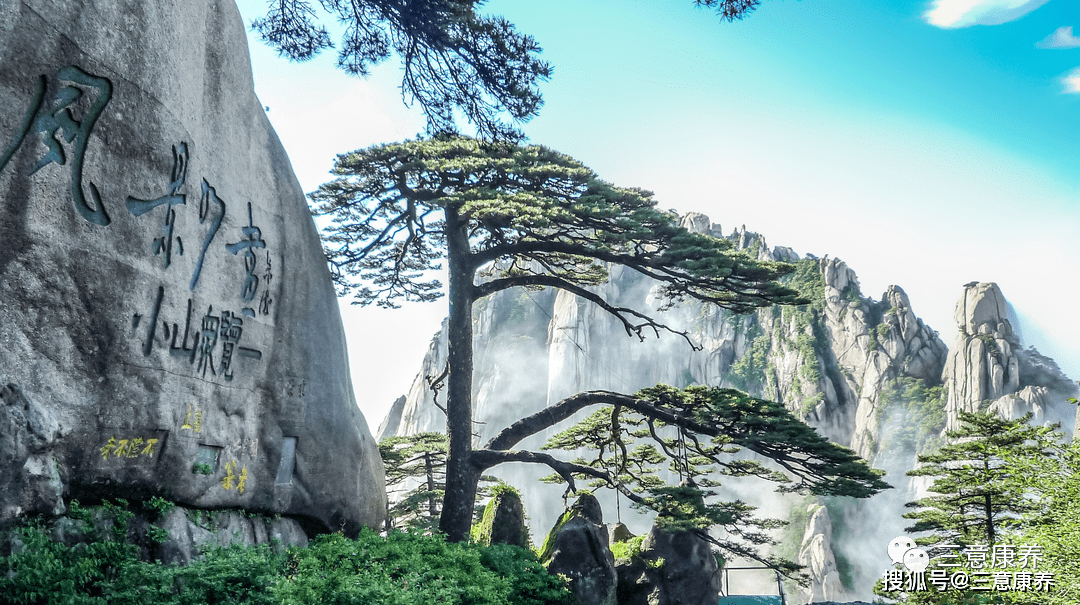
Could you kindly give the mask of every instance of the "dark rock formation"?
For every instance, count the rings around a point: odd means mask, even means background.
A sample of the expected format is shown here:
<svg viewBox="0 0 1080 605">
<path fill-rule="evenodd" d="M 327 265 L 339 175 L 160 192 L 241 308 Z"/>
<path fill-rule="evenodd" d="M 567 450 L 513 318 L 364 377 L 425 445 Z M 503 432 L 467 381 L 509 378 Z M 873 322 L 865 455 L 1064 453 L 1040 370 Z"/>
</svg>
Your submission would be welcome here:
<svg viewBox="0 0 1080 605">
<path fill-rule="evenodd" d="M 564 513 L 548 535 L 541 553 L 541 560 L 551 574 L 563 574 L 571 579 L 571 586 L 577 597 L 579 605 L 615 605 L 617 577 L 614 560 L 609 548 L 607 530 L 599 516 L 600 505 L 592 495 L 582 495 L 572 508 Z"/>
<path fill-rule="evenodd" d="M 337 301 L 317 232 L 287 157 L 254 94 L 243 22 L 229 0 L 193 0 L 187 3 L 21 0 L 0 5 L 0 385 L 16 383 L 48 420 L 45 434 L 33 426 L 8 441 L 32 443 L 2 472 L 3 518 L 34 511 L 57 512 L 57 477 L 70 497 L 140 499 L 155 494 L 198 508 L 245 508 L 291 515 L 317 528 L 355 533 L 361 525 L 379 526 L 385 514 L 384 475 L 376 444 L 353 398 Z M 18 420 L 6 395 L 9 422 Z"/>
<path fill-rule="evenodd" d="M 716 605 L 721 589 L 721 578 L 717 561 L 708 542 L 693 531 L 670 531 L 654 526 L 642 542 L 640 553 L 636 553 L 629 559 L 618 559 L 616 566 L 618 574 L 618 604 L 623 605 Z"/>
</svg>

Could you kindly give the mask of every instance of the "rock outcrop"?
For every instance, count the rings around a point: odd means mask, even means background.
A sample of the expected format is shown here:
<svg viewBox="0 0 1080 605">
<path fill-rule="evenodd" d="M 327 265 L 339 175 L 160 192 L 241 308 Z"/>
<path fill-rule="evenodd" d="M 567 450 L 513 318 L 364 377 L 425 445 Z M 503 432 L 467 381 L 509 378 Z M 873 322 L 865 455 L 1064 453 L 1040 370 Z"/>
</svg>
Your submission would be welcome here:
<svg viewBox="0 0 1080 605">
<path fill-rule="evenodd" d="M 269 518 L 258 516 L 251 517 L 236 511 L 195 511 L 176 506 L 157 525 L 169 532 L 169 538 L 158 547 L 162 563 L 186 564 L 198 556 L 202 549 L 208 546 L 228 546 L 234 544 L 248 545 L 267 544 L 283 547 L 308 545 L 308 536 L 297 521 L 287 518 Z"/>
<path fill-rule="evenodd" d="M 708 542 L 693 531 L 673 531 L 654 526 L 642 541 L 641 551 L 629 559 L 620 559 L 615 563 L 619 575 L 618 604 L 623 605 L 714 605 L 718 600 L 721 589 L 721 579 L 717 560 Z"/>
<path fill-rule="evenodd" d="M 64 434 L 53 410 L 43 406 L 30 398 L 15 384 L 0 385 L 0 486 L 5 486 L 0 492 L 0 520 L 8 520 L 30 514 L 59 515 L 66 511 L 63 499 L 64 483 L 60 467 L 56 461 L 58 445 Z"/>
<path fill-rule="evenodd" d="M 354 533 L 362 525 L 377 527 L 385 516 L 384 475 L 375 440 L 353 398 L 336 295 L 304 194 L 254 92 L 243 23 L 230 0 L 194 0 L 182 3 L 22 0 L 0 3 L 0 385 L 17 384 L 42 421 L 12 439 L 29 444 L 2 474 L 3 516 L 60 510 L 56 493 L 82 498 L 121 497 L 136 500 L 156 494 L 196 508 L 242 508 L 293 516 L 316 528 Z M 19 420 L 6 394 L 7 421 Z"/>
<path fill-rule="evenodd" d="M 592 495 L 582 495 L 569 510 L 564 513 L 549 533 L 541 551 L 541 561 L 551 574 L 564 574 L 571 579 L 571 587 L 580 605 L 616 605 L 617 576 L 613 556 L 609 548 L 607 528 L 603 525 L 600 505 Z"/>
<path fill-rule="evenodd" d="M 525 513 L 520 495 L 513 489 L 502 489 L 486 505 L 480 527 L 480 531 L 476 541 L 483 545 L 500 544 L 506 544 L 526 548 L 530 547 L 530 539 L 525 521 Z"/>
<path fill-rule="evenodd" d="M 956 342 L 949 354 L 942 378 L 948 392 L 946 408 L 948 430 L 959 427 L 958 415 L 960 411 L 971 412 L 990 409 L 1011 420 L 1031 412 L 1036 423 L 1062 421 L 1071 432 L 1073 421 L 1072 410 L 1064 407 L 1064 400 L 1076 393 L 1075 385 L 1065 377 L 1053 362 L 1033 349 L 1024 350 L 1009 318 L 1008 305 L 999 287 L 993 283 L 972 282 L 964 285 L 964 291 L 956 306 L 954 316 L 958 330 Z"/>
<path fill-rule="evenodd" d="M 811 602 L 842 599 L 847 594 L 841 582 L 832 548 L 832 523 L 827 509 L 818 503 L 810 504 L 808 511 L 809 517 L 796 562 L 806 567 L 805 571 L 812 579 L 810 598 Z"/>
</svg>

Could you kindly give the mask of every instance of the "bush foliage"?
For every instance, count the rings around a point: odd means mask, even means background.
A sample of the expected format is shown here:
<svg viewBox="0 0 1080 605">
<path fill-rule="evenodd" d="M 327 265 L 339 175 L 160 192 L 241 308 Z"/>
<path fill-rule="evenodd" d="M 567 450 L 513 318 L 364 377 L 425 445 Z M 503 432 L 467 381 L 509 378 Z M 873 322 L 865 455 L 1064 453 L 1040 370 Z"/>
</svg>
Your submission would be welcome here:
<svg viewBox="0 0 1080 605">
<path fill-rule="evenodd" d="M 338 533 L 318 536 L 306 547 L 277 552 L 267 545 L 211 547 L 185 567 L 140 560 L 139 547 L 124 540 L 130 515 L 125 506 L 111 505 L 104 508 L 113 523 L 106 537 L 94 532 L 85 509 L 76 506 L 74 518 L 83 525 L 89 542 L 69 546 L 50 539 L 51 527 L 41 520 L 32 520 L 10 531 L 7 542 L 11 554 L 0 558 L 0 602 L 16 605 L 100 605 L 119 603 L 126 605 L 284 605 L 316 603 L 331 605 L 382 603 L 404 605 L 571 605 L 572 597 L 565 579 L 547 573 L 530 550 L 504 545 L 485 546 L 447 543 L 440 535 L 426 536 L 416 532 L 391 532 L 384 537 L 366 528 L 355 541 Z"/>
</svg>

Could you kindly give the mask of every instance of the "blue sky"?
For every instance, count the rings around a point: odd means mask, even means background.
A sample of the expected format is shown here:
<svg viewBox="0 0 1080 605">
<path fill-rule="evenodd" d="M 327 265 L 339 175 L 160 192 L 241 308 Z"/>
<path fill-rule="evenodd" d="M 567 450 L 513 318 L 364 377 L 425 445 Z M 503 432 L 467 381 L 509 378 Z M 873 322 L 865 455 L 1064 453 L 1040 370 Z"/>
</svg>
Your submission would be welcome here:
<svg viewBox="0 0 1080 605">
<path fill-rule="evenodd" d="M 1080 379 L 1080 323 L 1075 320 L 1080 252 L 1080 52 L 1080 4 L 1072 0 L 767 0 L 744 21 L 729 24 L 686 0 L 549 1 L 490 0 L 481 12 L 503 15 L 537 40 L 556 71 L 542 87 L 546 103 L 539 116 L 523 126 L 530 140 L 575 156 L 614 184 L 652 189 L 663 208 L 705 212 L 727 232 L 742 225 L 802 254 L 841 258 L 858 273 L 865 295 L 879 297 L 890 283 L 904 287 L 915 311 L 952 346 L 955 330 L 952 311 L 966 281 L 996 281 L 1020 315 L 1025 341 L 1056 359 L 1069 376 Z M 405 107 L 399 93 L 400 67 L 392 60 L 361 81 L 334 69 L 332 52 L 308 64 L 290 64 L 249 35 L 256 88 L 307 192 L 326 181 L 336 153 L 415 136 L 424 126 L 418 109 Z M 444 301 L 389 311 L 351 307 L 343 304 L 357 399 L 374 430 L 394 398 L 406 390 L 446 309 Z M 240 0 L 245 23 L 260 15 L 264 0 Z"/>
</svg>

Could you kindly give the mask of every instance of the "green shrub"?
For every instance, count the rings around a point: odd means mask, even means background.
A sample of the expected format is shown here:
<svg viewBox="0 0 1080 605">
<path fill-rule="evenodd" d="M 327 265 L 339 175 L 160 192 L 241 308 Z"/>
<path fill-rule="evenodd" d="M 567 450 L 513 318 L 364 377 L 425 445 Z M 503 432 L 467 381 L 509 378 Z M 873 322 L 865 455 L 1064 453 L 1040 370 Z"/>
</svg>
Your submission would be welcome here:
<svg viewBox="0 0 1080 605">
<path fill-rule="evenodd" d="M 611 545 L 611 549 L 612 553 L 616 559 L 630 559 L 640 554 L 642 550 L 642 544 L 645 536 L 641 535 L 622 542 L 617 542 Z"/>
<path fill-rule="evenodd" d="M 276 589 L 280 602 L 287 605 L 314 603 L 335 605 L 379 603 L 469 605 L 537 605 L 545 603 L 569 603 L 565 587 L 557 577 L 548 575 L 528 550 L 502 545 L 481 548 L 475 545 L 447 543 L 440 535 L 426 536 L 416 533 L 391 531 L 384 539 L 366 527 L 355 541 L 338 534 L 317 537 L 306 548 L 290 550 L 285 579 Z"/>
<path fill-rule="evenodd" d="M 446 543 L 442 537 L 392 531 L 385 539 L 366 527 L 355 541 L 338 534 L 319 536 L 306 547 L 276 553 L 268 545 L 212 547 L 184 567 L 139 560 L 139 547 L 124 541 L 93 541 L 72 547 L 50 540 L 47 526 L 38 519 L 12 530 L 13 554 L 0 558 L 0 603 L 18 605 L 278 605 L 391 603 L 402 605 L 573 605 L 566 579 L 548 574 L 531 551 L 503 544 L 490 547 Z M 107 505 L 101 509 L 113 515 L 113 537 L 126 530 L 129 512 L 123 506 Z M 90 514 L 74 503 L 75 513 Z"/>
<path fill-rule="evenodd" d="M 481 563 L 488 569 L 509 580 L 511 588 L 506 600 L 507 605 L 572 605 L 574 601 L 573 594 L 569 589 L 567 579 L 548 573 L 531 550 L 509 545 L 498 544 L 481 549 Z"/>
<path fill-rule="evenodd" d="M 275 555 L 267 546 L 247 547 L 213 548 L 184 568 L 139 560 L 139 547 L 123 541 L 93 541 L 71 547 L 51 540 L 42 521 L 34 520 L 12 531 L 15 540 L 22 545 L 11 556 L 0 558 L 0 602 L 16 605 L 100 605 L 116 603 L 127 605 L 268 605 L 279 602 L 271 589 L 284 567 L 284 555 Z M 127 525 L 123 514 L 114 518 L 114 536 Z"/>
<path fill-rule="evenodd" d="M 890 325 L 887 323 L 881 323 L 876 326 L 876 330 L 879 341 L 883 340 L 887 340 L 890 328 Z"/>
<path fill-rule="evenodd" d="M 148 510 L 152 510 L 158 513 L 159 518 L 162 518 L 168 515 L 175 507 L 174 503 L 158 496 L 153 496 L 147 501 L 143 502 L 143 507 Z"/>
</svg>

